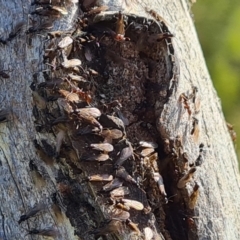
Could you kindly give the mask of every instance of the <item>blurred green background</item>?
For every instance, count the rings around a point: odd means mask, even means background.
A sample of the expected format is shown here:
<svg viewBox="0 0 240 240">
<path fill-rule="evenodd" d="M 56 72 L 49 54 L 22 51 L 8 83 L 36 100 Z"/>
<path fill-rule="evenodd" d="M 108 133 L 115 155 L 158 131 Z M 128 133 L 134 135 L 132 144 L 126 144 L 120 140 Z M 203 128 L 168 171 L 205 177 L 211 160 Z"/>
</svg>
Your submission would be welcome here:
<svg viewBox="0 0 240 240">
<path fill-rule="evenodd" d="M 238 159 L 240 159 L 240 0 L 198 0 L 192 7 L 193 16 L 201 44 L 213 83 L 221 100 L 224 114 L 227 122 L 231 123 L 234 127 L 235 132 L 239 136 L 236 141 L 236 150 L 238 155 Z"/>
</svg>

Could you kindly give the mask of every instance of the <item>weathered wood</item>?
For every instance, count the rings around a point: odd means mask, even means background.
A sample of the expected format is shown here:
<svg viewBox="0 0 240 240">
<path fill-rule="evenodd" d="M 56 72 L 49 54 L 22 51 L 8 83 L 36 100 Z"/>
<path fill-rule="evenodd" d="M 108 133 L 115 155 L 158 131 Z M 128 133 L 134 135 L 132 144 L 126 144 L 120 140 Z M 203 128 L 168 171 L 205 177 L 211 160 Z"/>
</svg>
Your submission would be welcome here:
<svg viewBox="0 0 240 240">
<path fill-rule="evenodd" d="M 16 1 L 1 2 L 0 22 L 1 40 L 8 40 L 10 32 L 11 41 L 1 41 L 0 51 L 1 55 L 0 70 L 9 70 L 10 79 L 0 77 L 1 108 L 11 111 L 6 122 L 0 122 L 1 197 L 0 218 L 1 227 L 0 235 L 2 239 L 19 239 L 36 238 L 29 235 L 24 237 L 31 229 L 42 229 L 53 226 L 58 232 L 56 239 L 94 239 L 92 232 L 101 232 L 100 223 L 106 220 L 108 208 L 105 195 L 96 193 L 102 185 L 89 184 L 83 181 L 86 175 L 97 174 L 96 169 L 103 170 L 98 164 L 88 165 L 79 161 L 87 143 L 82 140 L 76 142 L 72 136 L 72 129 L 68 129 L 64 119 L 62 124 L 37 132 L 36 127 L 46 123 L 46 119 L 51 120 L 49 109 L 57 108 L 55 102 L 52 106 L 43 99 L 34 94 L 30 87 L 45 81 L 42 71 L 52 69 L 43 64 L 44 50 L 48 44 L 44 42 L 46 33 L 26 34 L 29 13 L 35 10 L 35 6 L 30 6 L 29 1 L 22 1 L 21 5 Z M 173 79 L 178 83 L 172 82 L 174 90 L 164 103 L 164 108 L 156 106 L 156 122 L 161 145 L 164 139 L 170 140 L 170 150 L 165 140 L 165 153 L 162 145 L 159 150 L 166 160 L 158 162 L 168 196 L 178 194 L 165 206 L 164 197 L 159 192 L 157 197 L 159 205 L 158 209 L 150 200 L 149 204 L 155 211 L 145 215 L 131 211 L 130 219 L 139 224 L 142 233 L 144 228 L 156 226 L 159 238 L 186 239 L 239 239 L 239 176 L 235 151 L 228 132 L 219 101 L 210 79 L 187 5 L 185 1 L 157 0 L 147 2 L 118 0 L 105 3 L 111 11 L 121 11 L 127 15 L 131 14 L 151 18 L 153 17 L 145 11 L 152 9 L 165 19 L 168 27 L 175 36 L 173 40 L 175 61 L 179 64 L 180 74 Z M 54 21 L 54 29 L 69 30 L 73 25 L 78 4 L 71 4 L 66 6 L 69 14 Z M 127 129 L 127 137 L 134 143 L 141 140 L 155 140 L 148 133 L 139 131 L 139 127 L 135 127 L 134 119 L 130 118 L 130 125 Z M 133 233 L 127 223 L 122 234 L 108 234 L 106 239 L 144 239 L 144 235 Z M 21 216 L 38 203 L 44 203 L 47 207 L 35 216 L 18 225 Z M 59 159 L 55 157 L 56 135 L 62 131 L 66 133 L 63 137 L 66 145 L 71 143 L 73 148 L 66 146 Z M 182 178 L 192 165 L 197 169 L 185 187 Z M 199 186 L 199 194 L 196 205 L 192 207 L 195 198 L 191 195 L 195 185 L 195 181 Z M 23 19 L 25 23 L 18 36 L 12 37 L 17 31 L 12 29 Z M 133 182 L 128 186 L 135 196 L 139 194 L 137 185 Z M 133 170 L 138 161 L 126 165 L 128 171 Z M 177 151 L 176 156 L 170 159 L 169 154 L 173 153 L 171 147 Z M 143 192 L 141 196 L 145 206 L 148 202 Z M 197 87 L 197 99 L 192 98 L 195 87 Z M 123 63 L 118 59 L 117 69 L 121 69 Z M 38 116 L 34 115 L 34 104 L 38 110 Z M 112 167 L 105 165 L 109 175 Z M 35 16 L 38 24 L 43 17 Z M 199 135 L 193 127 L 199 125 Z M 128 147 L 128 143 L 123 142 L 121 148 Z M 118 223 L 111 222 L 112 226 L 120 227 Z M 181 139 L 182 147 L 178 145 L 177 139 Z M 141 60 L 138 66 L 146 67 Z M 127 59 L 127 52 L 120 52 Z M 198 96 L 201 103 L 200 110 L 198 106 Z M 134 84 L 129 76 L 126 80 Z M 202 155 L 203 163 L 198 157 Z M 98 104 L 96 96 L 94 104 Z M 178 174 L 173 176 L 175 169 Z M 162 188 L 161 179 L 158 181 Z M 128 110 L 124 104 L 123 109 Z M 54 77 L 54 71 L 50 76 Z M 131 112 L 127 116 L 132 117 Z M 129 109 L 134 105 L 129 105 Z M 187 158 L 188 162 L 184 165 Z"/>
</svg>

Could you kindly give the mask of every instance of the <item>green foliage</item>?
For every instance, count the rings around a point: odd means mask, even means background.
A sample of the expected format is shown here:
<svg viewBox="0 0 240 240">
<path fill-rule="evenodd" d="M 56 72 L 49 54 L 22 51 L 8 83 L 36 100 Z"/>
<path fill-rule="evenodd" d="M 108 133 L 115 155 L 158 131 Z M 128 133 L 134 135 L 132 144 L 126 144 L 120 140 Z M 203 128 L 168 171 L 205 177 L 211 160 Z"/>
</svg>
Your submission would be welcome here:
<svg viewBox="0 0 240 240">
<path fill-rule="evenodd" d="M 198 0 L 192 9 L 198 34 L 209 70 L 211 76 L 215 87 L 221 100 L 224 114 L 228 122 L 234 125 L 235 131 L 240 135 L 240 29 L 239 25 L 240 19 L 240 0 L 234 0 L 230 1 L 226 0 Z M 237 140 L 237 147 L 238 156 L 240 156 L 240 137 Z"/>
</svg>

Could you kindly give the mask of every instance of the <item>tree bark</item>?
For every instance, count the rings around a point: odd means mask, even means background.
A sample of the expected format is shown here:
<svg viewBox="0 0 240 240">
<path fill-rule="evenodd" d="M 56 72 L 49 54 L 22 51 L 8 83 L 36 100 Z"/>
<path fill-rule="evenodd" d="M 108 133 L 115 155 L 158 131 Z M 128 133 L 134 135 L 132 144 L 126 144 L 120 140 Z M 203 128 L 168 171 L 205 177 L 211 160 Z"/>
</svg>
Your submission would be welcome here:
<svg viewBox="0 0 240 240">
<path fill-rule="evenodd" d="M 0 148 L 1 176 L 0 239 L 41 239 L 50 227 L 53 239 L 93 239 L 101 236 L 106 239 L 239 239 L 239 175 L 235 150 L 225 122 L 220 103 L 209 76 L 188 6 L 184 0 L 174 1 L 168 0 L 142 1 L 103 1 L 102 5 L 106 5 L 110 8 L 96 16 L 89 16 L 88 27 L 76 20 L 80 5 L 66 2 L 67 16 L 58 11 L 61 18 L 51 17 L 55 28 L 26 33 L 34 22 L 28 19 L 28 13 L 35 11 L 38 5 L 30 5 L 29 1 L 23 0 L 21 4 L 17 1 L 1 2 L 1 69 L 11 77 L 6 79 L 1 72 Z M 123 149 L 129 147 L 128 142 L 133 146 L 134 155 L 122 164 L 134 179 L 124 179 L 123 185 L 130 190 L 130 194 L 122 198 L 136 200 L 143 205 L 144 209 L 139 211 L 136 205 L 130 211 L 130 221 L 111 214 L 116 210 L 117 202 L 126 205 L 121 198 L 110 200 L 109 192 L 101 191 L 105 183 L 86 182 L 86 176 L 101 173 L 115 176 L 120 168 L 116 162 Z M 61 47 L 57 47 L 64 34 L 60 38 L 46 39 L 47 32 L 56 29 L 73 32 L 77 27 L 94 36 L 94 40 L 81 35 L 82 39 L 75 37 L 72 49 L 64 50 L 69 59 L 81 59 L 82 63 L 78 72 L 88 82 L 82 83 L 71 82 L 83 89 L 77 102 L 69 103 L 74 93 L 68 82 L 54 83 L 53 88 L 40 83 L 49 82 L 56 77 L 64 79 L 75 71 L 67 69 Z M 120 140 L 113 140 L 114 151 L 110 154 L 111 162 L 86 161 L 89 156 L 93 158 L 91 144 L 106 140 L 101 131 L 102 126 L 104 130 L 118 128 L 126 135 Z M 92 96 L 91 106 L 100 109 L 102 114 L 100 118 L 91 117 L 86 119 L 74 110 L 88 106 L 86 97 L 88 93 Z M 117 36 L 115 27 L 119 10 L 128 18 L 125 27 L 127 41 L 116 41 Z M 145 158 L 139 141 L 157 142 L 158 148 Z M 126 125 L 116 124 L 112 127 L 103 119 L 103 114 L 121 117 Z M 56 53 L 56 62 L 45 62 L 42 57 L 52 47 Z M 90 126 L 97 128 L 98 134 L 81 135 L 79 131 Z M 48 16 L 32 15 L 36 26 L 49 18 Z M 120 113 L 108 103 L 116 99 L 123 105 Z M 37 213 L 28 216 L 29 210 L 35 206 L 39 207 Z M 64 98 L 57 87 L 70 91 Z M 24 21 L 19 32 L 15 29 L 20 20 Z M 62 147 L 58 150 L 61 133 L 64 137 Z M 160 33 L 169 33 L 168 29 L 175 37 L 165 37 Z M 83 1 L 81 8 L 86 10 L 88 1 Z M 160 19 L 158 15 L 149 13 L 150 9 L 166 19 Z M 132 222 L 138 224 L 139 231 L 132 227 Z M 58 101 L 47 101 L 50 97 L 57 97 Z M 147 237 L 148 230 L 153 237 Z M 98 75 L 93 72 L 90 68 L 97 71 Z M 166 195 L 162 190 L 165 185 Z M 163 176 L 164 185 L 160 183 Z"/>
</svg>

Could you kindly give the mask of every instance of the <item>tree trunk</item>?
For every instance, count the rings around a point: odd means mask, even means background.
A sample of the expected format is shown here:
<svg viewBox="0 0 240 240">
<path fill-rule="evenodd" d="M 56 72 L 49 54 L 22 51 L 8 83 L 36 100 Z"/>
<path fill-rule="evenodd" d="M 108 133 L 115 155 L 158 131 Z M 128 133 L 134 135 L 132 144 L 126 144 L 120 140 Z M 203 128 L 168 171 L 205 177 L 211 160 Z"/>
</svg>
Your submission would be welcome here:
<svg viewBox="0 0 240 240">
<path fill-rule="evenodd" d="M 1 53 L 0 92 L 1 98 L 0 125 L 1 195 L 0 220 L 1 224 L 0 239 L 40 239 L 47 236 L 58 239 L 136 239 L 239 239 L 239 178 L 236 154 L 224 119 L 219 101 L 208 73 L 187 3 L 183 0 L 176 1 L 166 0 L 144 1 L 102 1 L 110 8 L 98 15 L 85 15 L 89 22 L 76 20 L 80 12 L 90 10 L 91 0 L 78 4 L 67 0 L 61 9 L 39 4 L 30 5 L 29 1 L 1 1 L 1 30 L 0 49 Z M 89 175 L 108 174 L 108 178 L 118 179 L 117 186 L 123 185 L 127 195 L 118 197 L 105 186 L 107 181 L 93 182 Z M 60 36 L 47 36 L 47 32 L 61 28 Z M 100 142 L 105 142 L 104 151 L 95 150 Z M 68 35 L 72 44 L 60 41 Z M 121 14 L 119 10 L 123 13 L 125 32 L 121 23 Z M 80 59 L 81 63 L 77 60 L 73 63 L 69 59 Z M 32 21 L 27 14 L 38 11 L 31 15 Z M 101 113 L 89 106 L 100 109 Z"/>
</svg>

